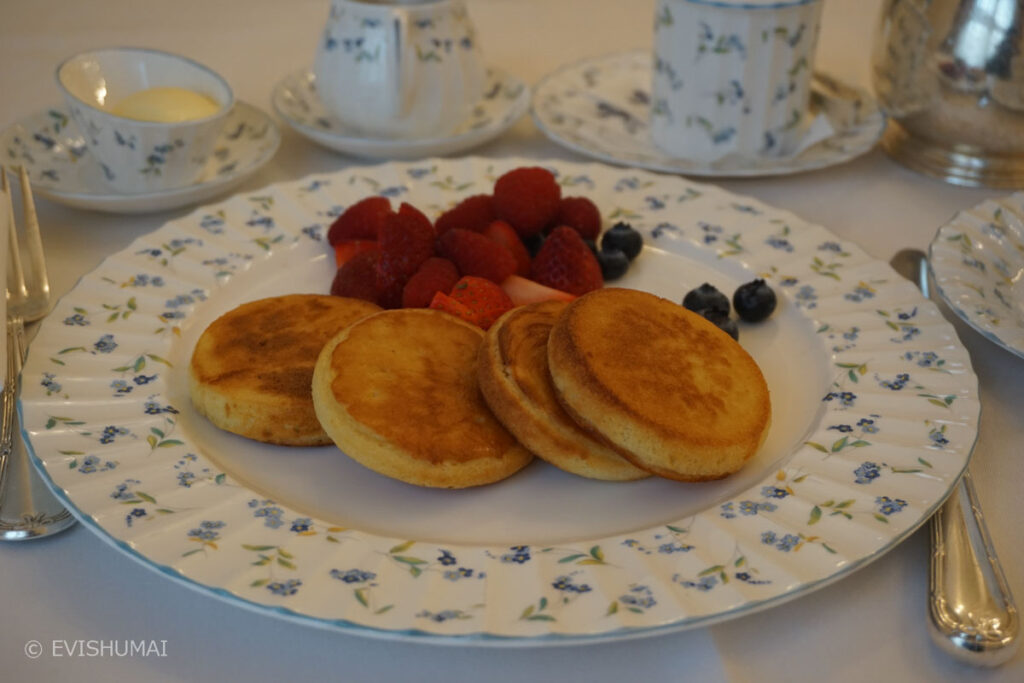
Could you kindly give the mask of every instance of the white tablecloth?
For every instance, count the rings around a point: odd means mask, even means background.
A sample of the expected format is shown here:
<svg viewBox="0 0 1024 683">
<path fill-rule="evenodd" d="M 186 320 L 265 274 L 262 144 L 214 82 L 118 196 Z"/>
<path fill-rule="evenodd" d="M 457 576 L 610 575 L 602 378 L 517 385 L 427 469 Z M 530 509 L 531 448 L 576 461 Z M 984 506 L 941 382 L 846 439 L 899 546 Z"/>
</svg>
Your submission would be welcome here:
<svg viewBox="0 0 1024 683">
<path fill-rule="evenodd" d="M 832 585 L 778 607 L 704 629 L 597 646 L 490 649 L 387 642 L 295 625 L 210 599 L 146 569 L 79 527 L 46 541 L 0 546 L 0 679 L 9 681 L 206 680 L 251 681 L 291 680 L 554 681 L 683 680 L 774 681 L 807 680 L 1024 681 L 1024 653 L 999 670 L 978 670 L 958 664 L 931 644 L 926 629 L 927 534 L 922 530 L 869 566 Z M 4 0 L 0 6 L 0 127 L 60 100 L 53 76 L 58 61 L 82 49 L 114 45 L 150 46 L 186 54 L 221 71 L 240 98 L 268 110 L 272 85 L 295 68 L 310 64 L 328 7 L 328 0 L 176 0 L 168 3 L 139 0 Z M 805 175 L 721 182 L 724 187 L 792 211 L 861 245 L 873 256 L 886 260 L 902 246 L 926 247 L 937 227 L 955 213 L 999 192 L 958 188 L 911 173 L 877 150 L 849 164 Z M 609 52 L 651 45 L 653 0 L 467 0 L 489 61 L 534 82 L 561 64 Z M 979 374 L 983 409 L 973 472 L 1010 585 L 1024 599 L 1024 548 L 1018 523 L 1024 470 L 1018 457 L 1024 437 L 1024 361 L 986 341 L 957 320 L 956 325 Z M 39 212 L 56 294 L 63 294 L 106 256 L 189 209 L 142 216 L 107 216 L 40 201 Z M 869 53 L 880 0 L 831 0 L 826 4 L 817 66 L 860 85 L 869 85 Z M 243 190 L 361 163 L 318 147 L 286 129 L 280 152 Z M 166 657 L 53 657 L 53 640 L 165 639 Z M 527 116 L 502 138 L 476 150 L 475 154 L 581 160 L 543 137 Z M 33 660 L 23 653 L 30 639 L 46 644 L 46 654 Z"/>
</svg>

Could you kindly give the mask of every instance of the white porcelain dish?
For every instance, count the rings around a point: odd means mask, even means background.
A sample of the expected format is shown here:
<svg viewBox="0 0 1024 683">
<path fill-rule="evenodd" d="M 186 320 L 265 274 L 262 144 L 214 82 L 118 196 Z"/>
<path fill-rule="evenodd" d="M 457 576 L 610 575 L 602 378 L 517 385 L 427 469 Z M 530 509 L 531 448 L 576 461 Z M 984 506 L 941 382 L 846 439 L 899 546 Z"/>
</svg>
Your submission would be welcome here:
<svg viewBox="0 0 1024 683">
<path fill-rule="evenodd" d="M 959 213 L 939 229 L 929 248 L 929 261 L 939 292 L 948 305 L 964 320 L 984 336 L 1018 356 L 1024 356 L 1024 193 L 1018 193 L 996 200 L 988 200 L 972 208 Z"/>
<path fill-rule="evenodd" d="M 217 316 L 245 300 L 298 291 L 328 291 L 333 269 L 323 232 L 344 207 L 371 193 L 410 202 L 433 216 L 464 196 L 488 191 L 502 171 L 537 160 L 467 158 L 353 168 L 269 187 L 208 206 L 169 223 L 109 258 L 59 302 L 32 345 L 19 409 L 31 452 L 49 482 L 85 526 L 133 558 L 207 595 L 292 621 L 369 636 L 439 643 L 505 646 L 577 643 L 646 636 L 710 623 L 778 604 L 851 573 L 902 541 L 938 507 L 966 466 L 977 433 L 978 391 L 967 353 L 938 309 L 886 264 L 785 211 L 676 177 L 590 164 L 542 162 L 556 173 L 566 192 L 593 197 L 608 222 L 627 220 L 645 235 L 647 247 L 618 285 L 642 288 L 679 301 L 686 290 L 707 280 L 726 292 L 757 275 L 767 277 L 780 296 L 780 306 L 767 323 L 741 326 L 740 340 L 761 365 L 773 396 L 773 425 L 763 448 L 741 472 L 720 482 L 685 484 L 661 479 L 615 484 L 574 477 L 539 461 L 499 484 L 461 491 L 422 489 L 378 476 L 332 448 L 281 449 L 220 432 L 190 408 L 186 367 L 198 334 Z"/>
<path fill-rule="evenodd" d="M 261 168 L 272 158 L 280 143 L 280 132 L 271 117 L 255 107 L 239 100 L 228 117 L 199 180 L 186 186 L 153 192 L 119 193 L 112 190 L 104 180 L 102 168 L 87 151 L 84 137 L 64 107 L 54 107 L 28 115 L 0 133 L 0 145 L 9 163 L 24 165 L 28 171 L 37 196 L 72 207 L 119 213 L 148 213 L 197 204 L 235 188 Z"/>
<path fill-rule="evenodd" d="M 811 82 L 811 115 L 822 112 L 833 130 L 831 134 L 790 157 L 755 156 L 750 158 L 731 155 L 714 162 L 675 157 L 661 150 L 652 142 L 649 127 L 651 104 L 650 91 L 652 60 L 649 50 L 599 56 L 563 67 L 546 76 L 534 89 L 532 112 L 535 123 L 553 141 L 582 154 L 612 164 L 700 177 L 751 177 L 799 173 L 843 163 L 870 151 L 885 128 L 885 118 L 869 93 L 821 74 L 815 74 Z"/>
<path fill-rule="evenodd" d="M 418 139 L 373 138 L 364 136 L 338 118 L 328 113 L 316 92 L 315 78 L 307 69 L 294 72 L 278 83 L 272 94 L 273 108 L 285 122 L 302 135 L 327 148 L 354 156 L 373 159 L 417 159 L 437 155 L 451 155 L 463 152 L 493 139 L 503 133 L 521 118 L 529 108 L 530 89 L 519 79 L 498 69 L 488 69 L 483 95 L 469 117 L 450 135 Z"/>
</svg>

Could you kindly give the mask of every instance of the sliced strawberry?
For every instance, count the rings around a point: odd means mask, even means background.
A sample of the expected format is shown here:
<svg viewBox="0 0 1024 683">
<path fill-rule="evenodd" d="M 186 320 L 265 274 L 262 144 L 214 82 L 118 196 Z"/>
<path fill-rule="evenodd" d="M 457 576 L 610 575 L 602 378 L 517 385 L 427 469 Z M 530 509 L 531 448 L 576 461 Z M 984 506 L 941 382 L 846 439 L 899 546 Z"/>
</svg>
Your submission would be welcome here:
<svg viewBox="0 0 1024 683">
<path fill-rule="evenodd" d="M 603 286 L 603 280 L 600 266 L 593 253 L 578 232 L 566 226 L 558 226 L 547 238 L 532 263 L 531 278 L 541 284 L 576 295 L 581 295 Z"/>
<path fill-rule="evenodd" d="M 332 245 L 343 239 L 363 239 L 376 240 L 387 217 L 393 214 L 389 199 L 381 196 L 371 196 L 357 202 L 349 207 L 333 222 L 328 231 L 327 236 L 328 243 Z"/>
<path fill-rule="evenodd" d="M 512 275 L 501 283 L 501 287 L 516 306 L 551 300 L 564 301 L 568 302 L 574 300 L 577 296 L 570 293 L 548 287 L 529 279 L 516 275 Z"/>
<path fill-rule="evenodd" d="M 486 330 L 503 314 L 514 307 L 514 303 L 501 287 L 493 282 L 483 278 L 471 276 L 463 276 L 454 286 L 449 295 L 453 299 L 464 305 L 473 312 L 480 327 Z"/>
<path fill-rule="evenodd" d="M 455 206 L 441 214 L 435 222 L 435 229 L 438 235 L 442 234 L 452 229 L 456 228 L 479 232 L 495 219 L 495 215 L 492 195 L 473 195 L 463 200 Z"/>
<path fill-rule="evenodd" d="M 437 292 L 432 299 L 430 303 L 429 308 L 446 312 L 477 326 L 479 322 L 474 312 L 460 302 L 441 292 Z"/>
<path fill-rule="evenodd" d="M 587 197 L 563 197 L 559 204 L 553 227 L 560 225 L 566 225 L 576 230 L 585 239 L 596 240 L 601 230 L 601 217 L 600 212 L 596 205 Z"/>
<path fill-rule="evenodd" d="M 434 252 L 435 238 L 433 227 L 428 219 L 418 209 L 404 202 L 398 212 L 389 216 L 381 229 L 379 242 L 381 254 L 377 266 L 376 285 L 381 294 L 381 305 L 387 308 L 396 308 L 402 305 L 402 290 L 409 279 Z"/>
<path fill-rule="evenodd" d="M 402 308 L 419 308 L 428 307 L 433 297 L 436 292 L 449 293 L 459 279 L 459 274 L 455 265 L 449 260 L 437 257 L 428 258 L 403 287 Z"/>
<path fill-rule="evenodd" d="M 375 303 L 379 301 L 379 293 L 376 286 L 376 273 L 380 250 L 376 248 L 362 251 L 355 255 L 341 267 L 337 271 L 330 290 L 332 295 L 362 299 Z"/>
<path fill-rule="evenodd" d="M 372 240 L 343 239 L 334 244 L 334 249 L 336 265 L 339 268 L 347 262 L 358 253 L 372 249 L 379 249 L 378 241 Z"/>
<path fill-rule="evenodd" d="M 515 257 L 504 247 L 492 240 L 478 233 L 456 228 L 447 231 L 438 238 L 437 244 L 440 255 L 452 261 L 457 267 L 462 275 L 471 275 L 486 278 L 498 284 L 516 271 L 517 265 Z"/>
<path fill-rule="evenodd" d="M 515 273 L 524 276 L 529 274 L 531 261 L 529 253 L 518 234 L 507 222 L 500 220 L 494 220 L 481 232 L 484 236 L 495 241 L 505 247 L 515 259 L 517 265 Z"/>
<path fill-rule="evenodd" d="M 561 190 L 553 174 L 546 169 L 538 167 L 520 167 L 506 173 L 497 179 L 494 186 L 494 206 L 497 217 L 510 223 L 523 239 L 543 230 L 555 218 L 561 197 Z"/>
</svg>

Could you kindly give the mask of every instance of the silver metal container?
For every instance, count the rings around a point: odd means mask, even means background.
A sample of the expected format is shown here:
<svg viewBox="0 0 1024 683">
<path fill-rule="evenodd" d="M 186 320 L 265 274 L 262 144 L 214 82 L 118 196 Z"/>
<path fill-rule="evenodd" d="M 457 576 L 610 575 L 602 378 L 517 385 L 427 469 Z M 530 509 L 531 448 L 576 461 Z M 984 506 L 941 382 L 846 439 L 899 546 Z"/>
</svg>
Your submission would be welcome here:
<svg viewBox="0 0 1024 683">
<path fill-rule="evenodd" d="M 873 83 L 882 106 L 891 119 L 881 145 L 892 157 L 911 168 L 959 185 L 1024 188 L 1024 24 L 1024 0 L 884 0 L 873 55 Z"/>
</svg>

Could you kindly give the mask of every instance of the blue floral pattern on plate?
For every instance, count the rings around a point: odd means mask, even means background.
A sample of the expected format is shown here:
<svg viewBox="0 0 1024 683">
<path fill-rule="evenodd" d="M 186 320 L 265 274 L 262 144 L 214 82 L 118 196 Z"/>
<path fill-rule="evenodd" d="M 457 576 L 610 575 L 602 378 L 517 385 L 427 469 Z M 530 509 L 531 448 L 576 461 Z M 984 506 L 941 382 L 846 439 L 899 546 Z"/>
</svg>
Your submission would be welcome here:
<svg viewBox="0 0 1024 683">
<path fill-rule="evenodd" d="M 101 264 L 60 301 L 41 329 L 26 363 L 20 409 L 32 454 L 44 475 L 86 526 L 134 557 L 209 595 L 323 627 L 415 640 L 463 637 L 496 644 L 533 640 L 584 641 L 684 629 L 781 602 L 861 566 L 906 537 L 939 505 L 966 466 L 979 420 L 977 386 L 965 351 L 938 310 L 911 285 L 857 247 L 782 210 L 676 177 L 561 161 L 467 159 L 387 164 L 304 178 L 207 206 L 167 224 Z M 191 336 L 237 298 L 253 297 L 251 283 L 328 271 L 307 267 L 326 258 L 322 232 L 343 207 L 369 194 L 401 187 L 400 197 L 435 215 L 467 195 L 478 193 L 509 167 L 540 163 L 553 170 L 567 193 L 587 193 L 601 206 L 606 223 L 627 219 L 646 235 L 648 247 L 633 267 L 640 279 L 660 262 L 673 274 L 700 263 L 747 279 L 754 273 L 776 284 L 781 303 L 769 325 L 811 343 L 824 377 L 792 445 L 772 461 L 755 461 L 719 489 L 653 480 L 635 486 L 666 486 L 661 497 L 712 496 L 690 513 L 579 538 L 466 541 L 441 528 L 421 537 L 320 517 L 298 500 L 287 503 L 272 490 L 255 491 L 223 463 L 229 452 L 208 453 L 202 431 L 210 428 L 189 406 L 185 386 Z M 579 479 L 567 484 L 598 500 L 642 490 Z M 537 497 L 528 477 L 471 492 L 488 502 L 507 484 Z M 411 492 L 374 493 L 372 505 L 398 506 Z M 787 419 L 785 400 L 775 402 L 779 424 Z M 326 291 L 328 279 L 299 283 Z M 252 444 L 226 446 L 250 456 Z M 446 506 L 458 492 L 440 491 Z M 767 243 L 784 238 L 792 251 Z M 905 341 L 903 323 L 918 331 Z M 870 287 L 873 296 L 845 296 Z M 740 340 L 759 338 L 747 327 Z"/>
</svg>

